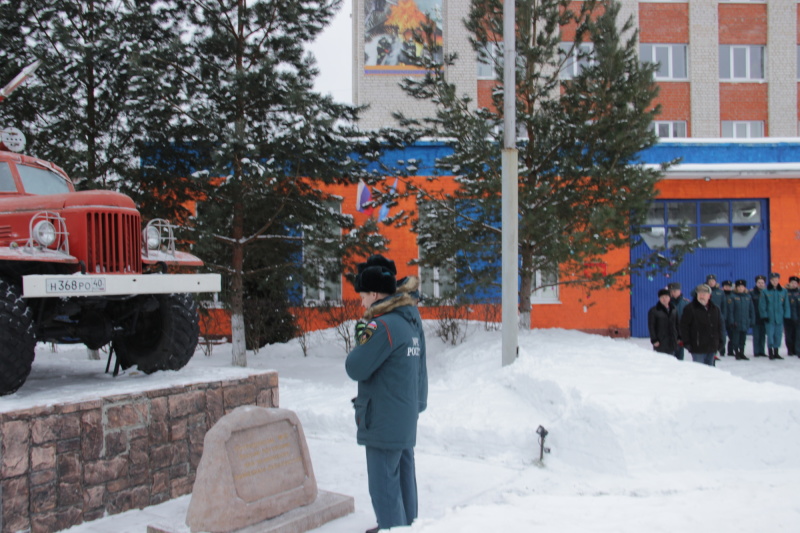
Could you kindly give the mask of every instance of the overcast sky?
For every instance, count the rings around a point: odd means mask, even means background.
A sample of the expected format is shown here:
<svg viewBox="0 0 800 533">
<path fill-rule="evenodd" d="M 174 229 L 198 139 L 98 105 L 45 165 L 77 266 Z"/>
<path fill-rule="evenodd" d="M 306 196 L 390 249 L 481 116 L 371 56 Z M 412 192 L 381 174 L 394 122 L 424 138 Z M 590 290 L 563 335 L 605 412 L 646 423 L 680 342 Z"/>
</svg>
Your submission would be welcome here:
<svg viewBox="0 0 800 533">
<path fill-rule="evenodd" d="M 315 83 L 315 89 L 322 93 L 330 93 L 336 101 L 352 103 L 352 6 L 353 0 L 344 0 L 343 5 L 331 23 L 310 47 L 317 60 L 320 73 Z"/>
</svg>

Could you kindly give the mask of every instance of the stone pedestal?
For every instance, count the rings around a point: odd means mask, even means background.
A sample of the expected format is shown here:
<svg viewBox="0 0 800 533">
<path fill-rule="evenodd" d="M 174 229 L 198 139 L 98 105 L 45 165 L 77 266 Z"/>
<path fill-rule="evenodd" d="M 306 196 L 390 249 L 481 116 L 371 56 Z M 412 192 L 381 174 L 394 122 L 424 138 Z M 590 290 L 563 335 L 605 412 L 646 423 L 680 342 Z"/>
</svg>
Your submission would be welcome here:
<svg viewBox="0 0 800 533">
<path fill-rule="evenodd" d="M 278 374 L 269 371 L 242 378 L 163 387 L 126 394 L 103 394 L 101 388 L 96 399 L 75 402 L 51 403 L 13 411 L 0 403 L 0 533 L 14 533 L 19 531 L 54 532 L 108 515 L 155 505 L 191 493 L 197 467 L 201 459 L 205 434 L 224 414 L 244 405 L 278 406 Z M 86 387 L 96 386 L 95 378 L 86 378 Z"/>
</svg>

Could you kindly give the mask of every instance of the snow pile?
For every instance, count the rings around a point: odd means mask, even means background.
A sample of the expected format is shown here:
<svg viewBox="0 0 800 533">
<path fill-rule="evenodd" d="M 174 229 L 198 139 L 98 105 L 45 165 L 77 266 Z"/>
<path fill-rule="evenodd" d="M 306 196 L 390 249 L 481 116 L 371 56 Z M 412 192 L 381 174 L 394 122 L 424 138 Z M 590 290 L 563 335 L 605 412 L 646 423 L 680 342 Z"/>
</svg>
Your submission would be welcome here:
<svg viewBox="0 0 800 533">
<path fill-rule="evenodd" d="M 473 324 L 466 342 L 453 348 L 428 335 L 429 409 L 420 418 L 417 458 L 421 519 L 408 530 L 430 532 L 482 532 L 507 526 L 525 530 L 643 532 L 662 531 L 703 532 L 800 531 L 800 505 L 796 497 L 800 484 L 800 360 L 792 357 L 782 361 L 722 359 L 716 369 L 651 352 L 646 339 L 613 339 L 562 330 L 520 332 L 520 357 L 512 366 L 501 367 L 501 333 L 484 331 L 481 324 Z M 319 528 L 322 533 L 359 532 L 375 525 L 366 486 L 363 449 L 356 445 L 351 401 L 357 389 L 343 371 L 345 353 L 332 330 L 313 335 L 309 357 L 304 357 L 296 341 L 248 354 L 250 369 L 230 368 L 230 345 L 216 346 L 210 358 L 198 353 L 184 370 L 145 376 L 132 371 L 115 379 L 103 374 L 105 361 L 86 361 L 83 349 L 61 350 L 53 355 L 41 346 L 30 381 L 14 395 L 0 399 L 0 409 L 44 401 L 64 401 L 109 390 L 117 392 L 225 378 L 269 367 L 279 371 L 281 407 L 296 411 L 306 432 L 319 487 L 356 497 L 356 513 Z M 184 516 L 188 496 L 141 511 L 133 511 L 71 528 L 72 533 L 142 531 L 159 516 Z M 553 450 L 539 466 L 538 425 L 549 431 L 545 444 Z"/>
</svg>

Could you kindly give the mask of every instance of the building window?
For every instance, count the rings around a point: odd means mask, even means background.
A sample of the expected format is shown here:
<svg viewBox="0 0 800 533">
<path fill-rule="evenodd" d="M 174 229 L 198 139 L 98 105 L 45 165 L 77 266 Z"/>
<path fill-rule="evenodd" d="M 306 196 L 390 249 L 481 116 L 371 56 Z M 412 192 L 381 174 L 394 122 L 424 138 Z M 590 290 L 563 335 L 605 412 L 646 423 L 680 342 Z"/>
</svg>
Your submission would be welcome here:
<svg viewBox="0 0 800 533">
<path fill-rule="evenodd" d="M 722 121 L 721 128 L 721 136 L 724 138 L 759 138 L 764 137 L 764 123 L 761 121 Z"/>
<path fill-rule="evenodd" d="M 314 264 L 316 272 L 316 279 L 303 280 L 303 298 L 305 305 L 317 305 L 332 301 L 342 301 L 342 287 L 341 264 L 337 258 L 326 257 L 322 251 L 304 242 L 303 247 L 303 263 L 307 265 Z M 322 234 L 322 238 L 329 240 L 341 240 L 341 228 L 333 222 L 333 217 L 329 217 L 329 222 L 317 225 L 316 231 Z M 328 209 L 341 214 L 341 201 L 329 202 Z"/>
<path fill-rule="evenodd" d="M 565 58 L 564 64 L 559 75 L 560 79 L 571 79 L 580 74 L 583 69 L 592 64 L 593 48 L 593 43 L 581 43 L 577 45 L 572 42 L 563 42 L 559 44 L 561 53 Z"/>
<path fill-rule="evenodd" d="M 686 138 L 687 125 L 686 121 L 654 121 L 651 125 L 651 130 L 660 138 Z"/>
<path fill-rule="evenodd" d="M 500 56 L 502 42 L 489 42 L 486 46 L 486 50 L 478 53 L 477 66 L 477 79 L 488 79 L 492 80 L 496 79 L 496 70 L 495 68 L 496 62 Z"/>
<path fill-rule="evenodd" d="M 720 79 L 723 80 L 740 81 L 749 80 L 763 80 L 765 77 L 764 67 L 765 61 L 765 47 L 760 45 L 720 45 L 719 71 Z"/>
<path fill-rule="evenodd" d="M 558 268 L 556 266 L 536 271 L 532 277 L 532 289 L 531 300 L 532 304 L 545 303 L 559 303 L 558 280 Z"/>
<path fill-rule="evenodd" d="M 650 249 L 661 250 L 685 243 L 688 239 L 699 238 L 705 240 L 701 247 L 708 248 L 746 248 L 761 228 L 761 203 L 757 200 L 710 200 L 708 201 L 654 201 L 649 207 L 644 224 L 639 230 L 639 236 Z"/>
<path fill-rule="evenodd" d="M 654 74 L 656 80 L 684 80 L 688 79 L 687 53 L 687 44 L 640 44 L 640 60 L 644 63 L 653 63 L 657 64 L 657 69 Z"/>
</svg>

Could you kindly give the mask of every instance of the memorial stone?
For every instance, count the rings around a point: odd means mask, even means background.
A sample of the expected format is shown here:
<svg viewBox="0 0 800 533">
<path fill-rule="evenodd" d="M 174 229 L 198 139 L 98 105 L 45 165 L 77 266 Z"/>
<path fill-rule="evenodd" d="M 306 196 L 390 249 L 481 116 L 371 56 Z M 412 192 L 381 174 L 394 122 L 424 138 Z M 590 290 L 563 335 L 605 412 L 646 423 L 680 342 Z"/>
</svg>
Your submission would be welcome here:
<svg viewBox="0 0 800 533">
<path fill-rule="evenodd" d="M 269 409 L 252 406 L 242 406 L 223 417 L 206 433 L 203 454 L 197 469 L 197 474 L 185 522 L 193 532 L 227 533 L 275 517 L 298 507 L 310 504 L 316 500 L 318 490 L 302 427 L 295 413 L 285 409 Z"/>
</svg>

